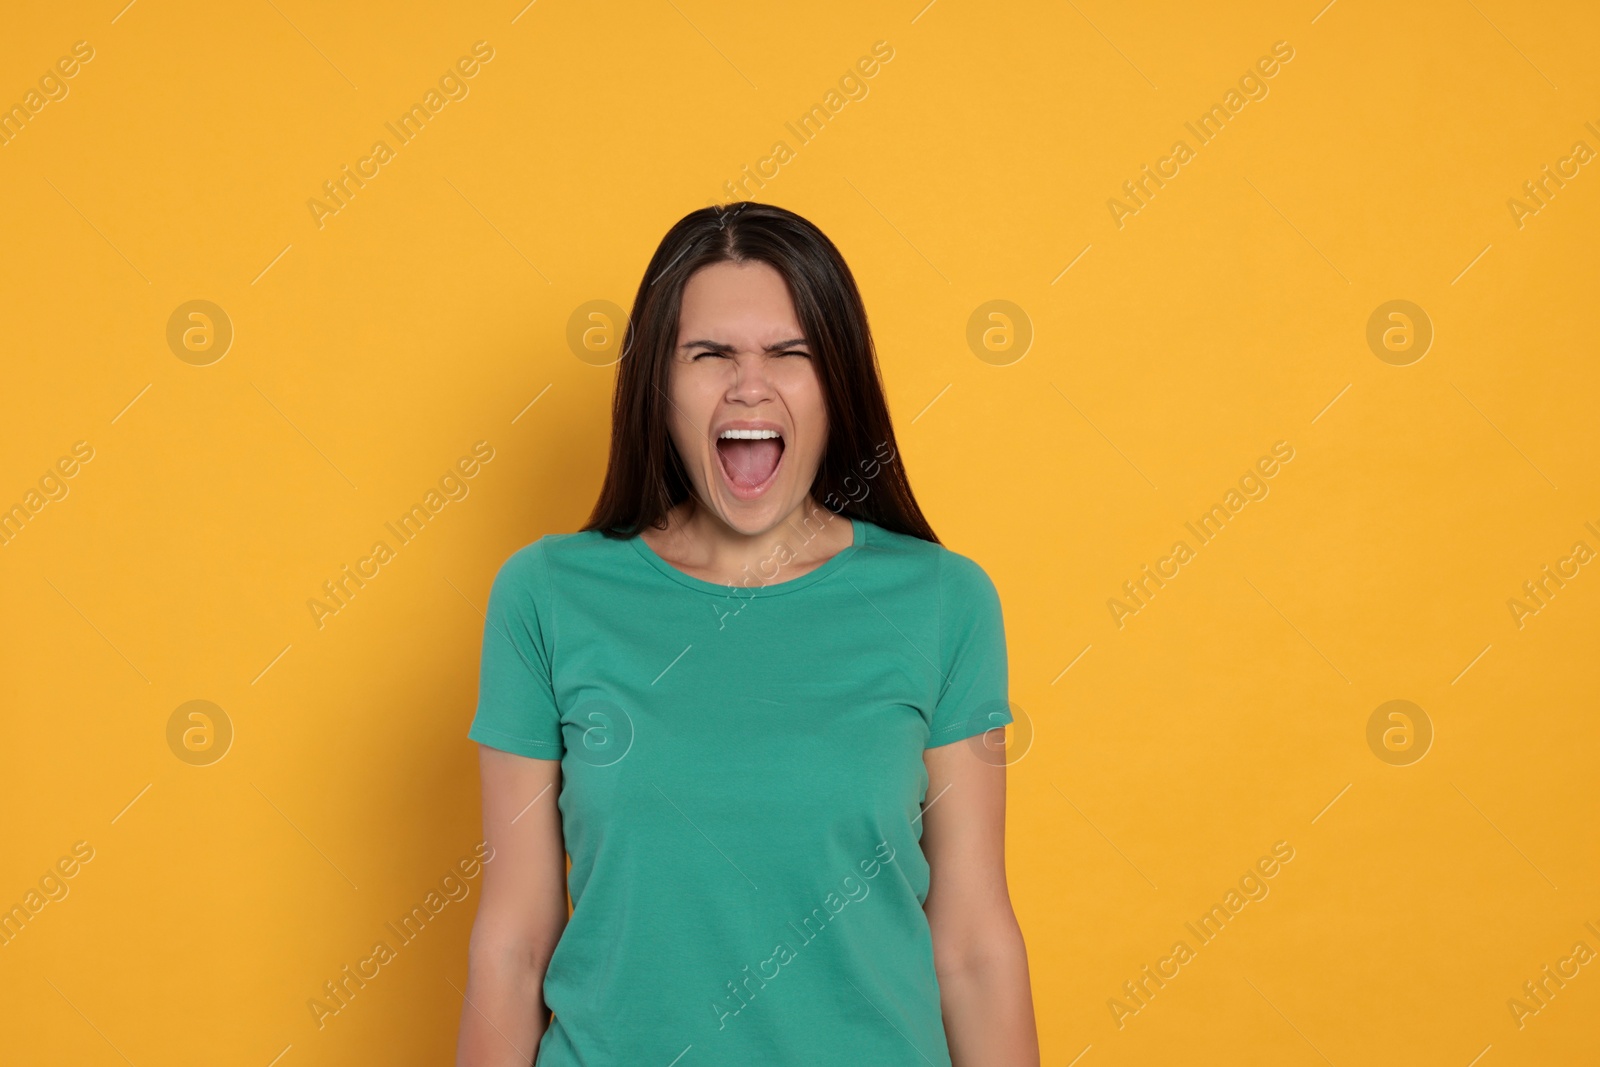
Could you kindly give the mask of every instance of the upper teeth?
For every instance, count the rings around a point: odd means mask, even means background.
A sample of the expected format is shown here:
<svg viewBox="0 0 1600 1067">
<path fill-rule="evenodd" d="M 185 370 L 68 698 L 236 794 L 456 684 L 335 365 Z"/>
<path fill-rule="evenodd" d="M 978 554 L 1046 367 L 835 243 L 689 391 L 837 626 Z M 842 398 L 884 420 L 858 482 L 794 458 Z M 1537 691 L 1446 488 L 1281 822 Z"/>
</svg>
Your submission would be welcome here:
<svg viewBox="0 0 1600 1067">
<path fill-rule="evenodd" d="M 766 429 L 728 429 L 721 432 L 720 437 L 724 439 L 756 439 L 777 438 L 781 436 L 777 431 Z"/>
</svg>

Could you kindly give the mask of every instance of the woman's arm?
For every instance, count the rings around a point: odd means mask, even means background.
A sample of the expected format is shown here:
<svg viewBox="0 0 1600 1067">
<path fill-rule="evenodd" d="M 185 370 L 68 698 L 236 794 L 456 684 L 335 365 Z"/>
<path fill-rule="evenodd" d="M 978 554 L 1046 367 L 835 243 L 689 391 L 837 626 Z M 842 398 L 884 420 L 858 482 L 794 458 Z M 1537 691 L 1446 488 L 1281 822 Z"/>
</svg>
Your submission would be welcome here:
<svg viewBox="0 0 1600 1067">
<path fill-rule="evenodd" d="M 480 745 L 483 819 L 491 860 L 483 865 L 482 894 L 470 938 L 468 974 L 458 1040 L 457 1067 L 527 1067 L 532 1064 L 549 1016 L 541 992 L 547 964 L 567 920 L 566 863 L 557 798 L 560 786 L 560 761 L 530 758 Z"/>
<path fill-rule="evenodd" d="M 923 907 L 930 923 L 945 1029 L 954 1067 L 1038 1067 L 1040 1060 L 1024 941 L 1009 899 L 1004 861 L 1005 766 L 1000 749 L 982 747 L 1004 733 L 997 728 L 986 735 L 925 750 L 929 781 L 921 844 L 930 866 L 930 888 Z"/>
</svg>

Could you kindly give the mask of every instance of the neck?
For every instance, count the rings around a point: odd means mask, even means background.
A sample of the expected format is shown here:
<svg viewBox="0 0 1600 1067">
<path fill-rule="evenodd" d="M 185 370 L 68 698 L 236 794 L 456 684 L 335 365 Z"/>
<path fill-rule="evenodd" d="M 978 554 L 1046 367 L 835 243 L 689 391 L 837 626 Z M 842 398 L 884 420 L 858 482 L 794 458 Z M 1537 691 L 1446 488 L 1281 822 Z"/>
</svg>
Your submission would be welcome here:
<svg viewBox="0 0 1600 1067">
<path fill-rule="evenodd" d="M 854 541 L 851 521 L 817 504 L 808 494 L 788 515 L 768 529 L 747 534 L 730 526 L 712 509 L 696 505 L 693 497 L 680 503 L 669 514 L 665 531 L 650 529 L 641 534 L 657 553 L 679 568 L 714 581 L 742 585 L 787 581 L 821 565 Z"/>
</svg>

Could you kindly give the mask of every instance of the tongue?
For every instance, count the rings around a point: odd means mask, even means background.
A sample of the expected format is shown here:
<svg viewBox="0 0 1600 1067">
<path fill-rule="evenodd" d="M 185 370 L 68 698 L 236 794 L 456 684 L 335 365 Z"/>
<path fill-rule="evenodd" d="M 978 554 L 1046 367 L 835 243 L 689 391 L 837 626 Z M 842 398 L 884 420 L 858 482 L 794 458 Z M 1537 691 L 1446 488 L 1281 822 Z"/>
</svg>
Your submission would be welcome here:
<svg viewBox="0 0 1600 1067">
<path fill-rule="evenodd" d="M 718 442 L 718 450 L 723 460 L 725 471 L 733 483 L 743 488 L 754 488 L 770 477 L 778 464 L 782 449 L 780 441 L 774 438 L 752 440 L 736 439 L 723 439 Z"/>
</svg>

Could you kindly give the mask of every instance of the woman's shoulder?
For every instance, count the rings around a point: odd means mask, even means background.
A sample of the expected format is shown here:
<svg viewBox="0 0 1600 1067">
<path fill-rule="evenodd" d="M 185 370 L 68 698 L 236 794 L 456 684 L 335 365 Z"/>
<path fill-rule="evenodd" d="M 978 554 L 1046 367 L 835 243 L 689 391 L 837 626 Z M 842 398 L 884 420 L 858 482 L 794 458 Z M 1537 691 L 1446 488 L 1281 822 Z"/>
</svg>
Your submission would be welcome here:
<svg viewBox="0 0 1600 1067">
<path fill-rule="evenodd" d="M 872 554 L 872 558 L 886 565 L 899 568 L 954 591 L 976 591 L 993 585 L 984 569 L 975 559 L 943 544 L 890 530 L 867 521 L 864 548 Z"/>
<path fill-rule="evenodd" d="M 527 581 L 546 582 L 552 567 L 567 566 L 627 548 L 626 540 L 617 538 L 607 538 L 599 530 L 582 530 L 573 532 L 558 532 L 546 533 L 510 552 L 501 563 L 501 572 Z"/>
</svg>

